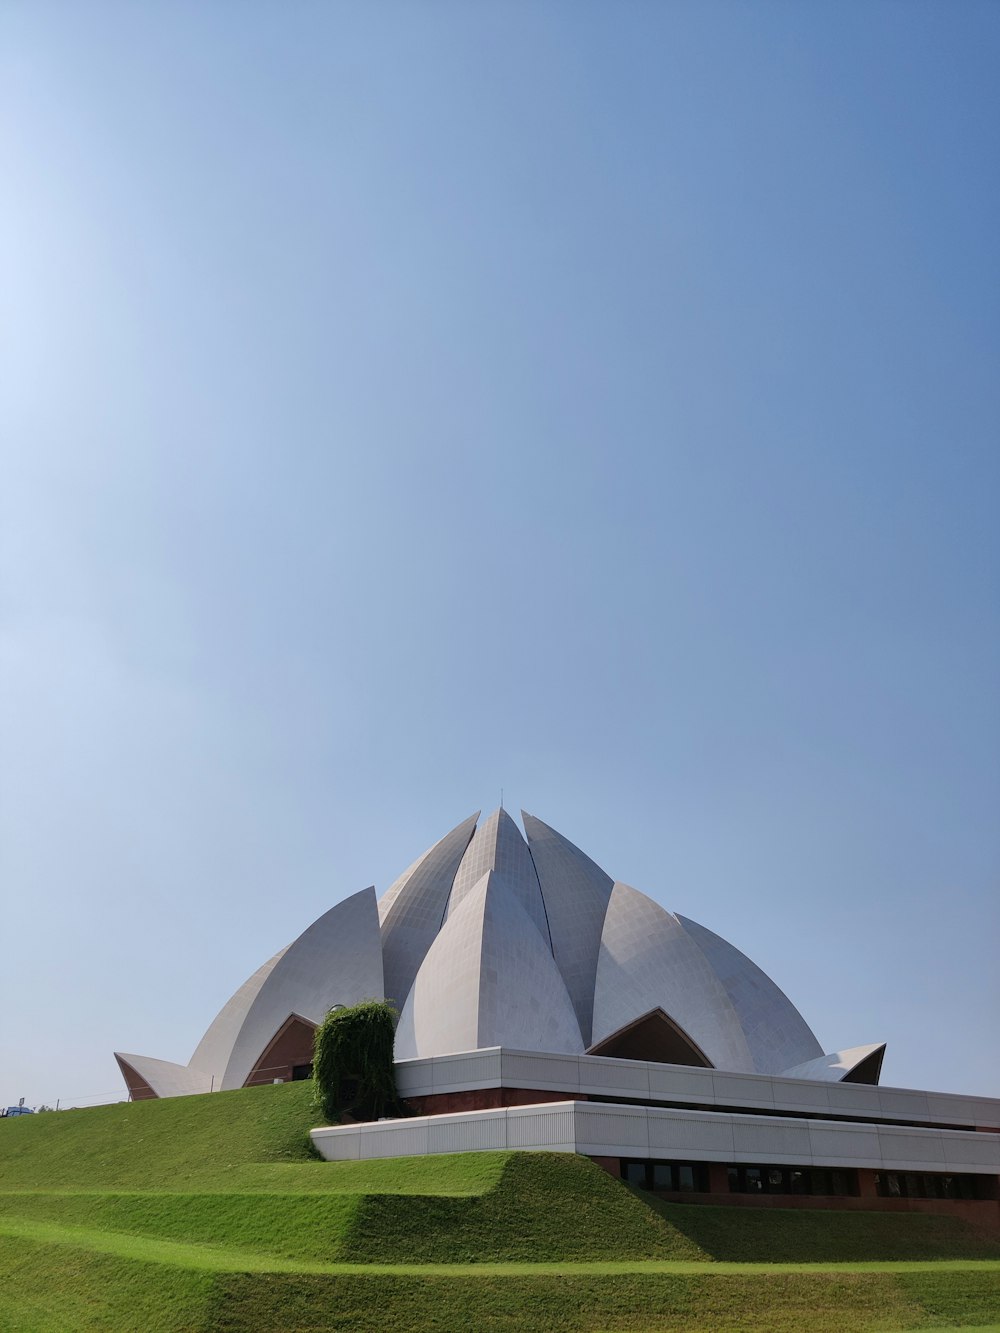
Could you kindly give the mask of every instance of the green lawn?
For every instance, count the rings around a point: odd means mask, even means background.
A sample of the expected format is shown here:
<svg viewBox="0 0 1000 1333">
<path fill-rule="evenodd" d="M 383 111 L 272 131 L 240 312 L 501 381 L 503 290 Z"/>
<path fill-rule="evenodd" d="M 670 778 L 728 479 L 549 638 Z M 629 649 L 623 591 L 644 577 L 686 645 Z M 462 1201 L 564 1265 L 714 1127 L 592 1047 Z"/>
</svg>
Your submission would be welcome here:
<svg viewBox="0 0 1000 1333">
<path fill-rule="evenodd" d="M 310 1153 L 311 1085 L 306 1083 L 22 1118 L 0 1124 L 0 1330 L 220 1330 L 231 1329 L 452 1330 L 643 1330 L 984 1328 L 1000 1318 L 1000 1246 L 953 1220 L 928 1216 L 715 1208 L 664 1204 L 613 1180 L 584 1158 L 563 1154 L 479 1153 L 377 1162 L 322 1163 Z"/>
</svg>

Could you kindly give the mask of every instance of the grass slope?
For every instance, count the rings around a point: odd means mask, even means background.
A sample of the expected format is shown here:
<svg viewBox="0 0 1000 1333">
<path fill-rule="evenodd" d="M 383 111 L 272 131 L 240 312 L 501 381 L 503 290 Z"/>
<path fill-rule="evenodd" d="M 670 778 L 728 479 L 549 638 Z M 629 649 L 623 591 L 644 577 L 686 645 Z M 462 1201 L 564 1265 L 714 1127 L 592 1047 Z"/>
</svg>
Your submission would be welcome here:
<svg viewBox="0 0 1000 1333">
<path fill-rule="evenodd" d="M 953 1218 L 937 1215 L 783 1209 L 735 1208 L 670 1204 L 646 1194 L 647 1205 L 694 1245 L 716 1260 L 773 1264 L 791 1260 L 800 1263 L 968 1259 L 1000 1257 L 1000 1237 L 990 1237 Z"/>
<path fill-rule="evenodd" d="M 595 1333 L 599 1330 L 702 1330 L 706 1333 L 752 1330 L 771 1333 L 840 1333 L 876 1329 L 884 1331 L 940 1327 L 937 1311 L 945 1307 L 954 1319 L 980 1325 L 997 1315 L 997 1276 L 965 1274 L 958 1290 L 937 1275 L 916 1286 L 914 1277 L 875 1273 L 772 1274 L 764 1270 L 754 1275 L 626 1273 L 614 1276 L 538 1275 L 511 1279 L 489 1274 L 474 1278 L 344 1276 L 340 1278 L 232 1276 L 219 1279 L 210 1309 L 214 1329 L 254 1331 L 276 1329 L 349 1330 L 353 1333 L 400 1333 L 414 1329 L 453 1330 L 461 1328 L 508 1333 Z"/>
<path fill-rule="evenodd" d="M 465 1154 L 447 1160 L 420 1158 L 397 1161 L 338 1163 L 335 1184 L 328 1172 L 315 1170 L 318 1162 L 307 1135 L 317 1122 L 310 1081 L 201 1096 L 127 1103 L 0 1121 L 0 1191 L 60 1189 L 97 1190 L 239 1191 L 328 1192 L 339 1184 L 351 1194 L 363 1188 L 383 1193 L 432 1194 L 478 1194 L 495 1181 L 501 1168 L 496 1154 Z"/>
<path fill-rule="evenodd" d="M 482 1153 L 376 1162 L 321 1163 L 311 1154 L 306 1131 L 315 1120 L 309 1083 L 16 1119 L 0 1127 L 0 1330 L 94 1329 L 205 1330 L 228 1329 L 512 1329 L 896 1329 L 989 1323 L 1000 1310 L 1000 1263 L 884 1269 L 886 1260 L 980 1259 L 1000 1255 L 1000 1248 L 953 1220 L 928 1216 L 738 1210 L 665 1204 L 615 1182 L 586 1159 L 560 1154 Z M 788 1261 L 813 1261 L 822 1271 L 789 1270 Z M 828 1271 L 832 1261 L 855 1261 L 855 1270 Z M 784 1260 L 784 1269 L 748 1266 Z"/>
</svg>

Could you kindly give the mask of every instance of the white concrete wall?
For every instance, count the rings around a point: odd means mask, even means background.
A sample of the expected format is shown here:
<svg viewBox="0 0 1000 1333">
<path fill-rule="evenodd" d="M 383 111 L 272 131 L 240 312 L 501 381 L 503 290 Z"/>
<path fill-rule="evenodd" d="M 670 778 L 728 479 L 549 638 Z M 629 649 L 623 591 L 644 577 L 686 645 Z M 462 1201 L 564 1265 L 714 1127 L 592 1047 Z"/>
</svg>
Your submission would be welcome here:
<svg viewBox="0 0 1000 1333">
<path fill-rule="evenodd" d="M 328 1160 L 364 1159 L 492 1149 L 575 1151 L 586 1155 L 717 1162 L 742 1162 L 833 1167 L 867 1167 L 881 1170 L 1000 1174 L 1000 1135 L 883 1125 L 847 1124 L 824 1121 L 570 1101 L 312 1130 L 310 1135 L 319 1153 Z"/>
<path fill-rule="evenodd" d="M 583 1094 L 624 1099 L 646 1099 L 758 1110 L 765 1112 L 796 1112 L 818 1117 L 833 1115 L 860 1117 L 874 1121 L 893 1119 L 914 1122 L 943 1122 L 971 1128 L 1000 1128 L 1000 1100 L 895 1088 L 749 1074 L 592 1056 L 559 1055 L 495 1048 L 487 1050 L 396 1063 L 398 1090 L 405 1098 L 499 1086 L 564 1092 L 568 1099 Z"/>
</svg>

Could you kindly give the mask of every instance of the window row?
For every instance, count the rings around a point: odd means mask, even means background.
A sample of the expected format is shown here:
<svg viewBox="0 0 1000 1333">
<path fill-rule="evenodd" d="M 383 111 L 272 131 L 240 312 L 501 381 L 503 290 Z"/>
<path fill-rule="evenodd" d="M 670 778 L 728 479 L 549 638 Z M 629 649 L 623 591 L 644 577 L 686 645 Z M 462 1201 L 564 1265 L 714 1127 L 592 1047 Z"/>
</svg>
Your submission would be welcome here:
<svg viewBox="0 0 1000 1333">
<path fill-rule="evenodd" d="M 726 1167 L 729 1193 L 745 1194 L 833 1196 L 849 1197 L 859 1195 L 858 1170 L 851 1168 L 734 1164 Z M 995 1181 L 989 1177 L 964 1174 L 877 1172 L 875 1176 L 876 1194 L 884 1198 L 979 1199 L 996 1197 Z M 646 1190 L 694 1193 L 710 1192 L 709 1167 L 707 1163 L 622 1159 L 620 1165 L 622 1180 Z"/>
<path fill-rule="evenodd" d="M 980 1196 L 977 1176 L 959 1174 L 953 1175 L 933 1173 L 880 1173 L 875 1176 L 876 1192 L 880 1197 L 902 1198 L 975 1199 Z"/>
<path fill-rule="evenodd" d="M 627 1183 L 650 1190 L 690 1192 L 707 1192 L 709 1188 L 708 1167 L 701 1163 L 683 1163 L 637 1160 L 622 1160 L 621 1165 L 621 1176 Z"/>
<path fill-rule="evenodd" d="M 730 1193 L 790 1195 L 850 1196 L 859 1194 L 857 1170 L 739 1164 L 726 1167 Z M 709 1164 L 699 1163 L 622 1159 L 621 1175 L 626 1182 L 648 1190 L 680 1192 L 710 1192 Z"/>
<path fill-rule="evenodd" d="M 832 1196 L 855 1196 L 859 1193 L 857 1171 L 847 1168 L 839 1169 L 762 1165 L 735 1165 L 727 1168 L 729 1190 L 733 1193 Z"/>
</svg>

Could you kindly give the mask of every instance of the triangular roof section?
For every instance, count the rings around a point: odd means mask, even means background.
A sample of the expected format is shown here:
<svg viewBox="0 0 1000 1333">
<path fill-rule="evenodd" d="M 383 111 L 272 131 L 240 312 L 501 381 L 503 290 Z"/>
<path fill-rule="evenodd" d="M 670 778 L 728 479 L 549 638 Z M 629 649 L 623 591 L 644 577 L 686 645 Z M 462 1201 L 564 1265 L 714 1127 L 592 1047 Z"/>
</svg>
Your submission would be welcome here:
<svg viewBox="0 0 1000 1333">
<path fill-rule="evenodd" d="M 441 926 L 456 873 L 475 830 L 479 815 L 479 810 L 455 828 L 426 852 L 383 895 L 379 908 L 386 997 L 402 1009 L 418 970 Z"/>
<path fill-rule="evenodd" d="M 613 887 L 613 880 L 592 860 L 560 834 L 542 821 L 522 810 L 522 819 L 529 848 L 541 888 L 554 957 L 571 998 L 585 1046 L 591 1043 L 594 990 L 604 917 Z"/>
<path fill-rule="evenodd" d="M 643 1061 L 708 1068 L 713 1068 L 712 1062 L 687 1031 L 660 1007 L 655 1007 L 589 1047 L 587 1054 Z"/>
<path fill-rule="evenodd" d="M 551 950 L 551 940 L 539 882 L 528 846 L 510 815 L 502 807 L 489 816 L 477 829 L 465 853 L 454 881 L 445 916 L 446 921 L 487 872 L 494 871 L 500 876 L 537 927 L 547 947 Z"/>
</svg>

